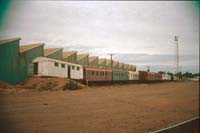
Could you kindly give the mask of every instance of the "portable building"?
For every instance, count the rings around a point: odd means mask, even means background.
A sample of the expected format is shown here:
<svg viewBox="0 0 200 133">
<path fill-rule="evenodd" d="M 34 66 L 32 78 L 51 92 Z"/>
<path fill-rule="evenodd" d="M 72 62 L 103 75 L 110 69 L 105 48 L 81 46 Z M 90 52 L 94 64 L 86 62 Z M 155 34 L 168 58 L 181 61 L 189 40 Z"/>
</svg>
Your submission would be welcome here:
<svg viewBox="0 0 200 133">
<path fill-rule="evenodd" d="M 113 67 L 111 68 L 115 69 L 119 69 L 119 62 L 117 61 L 113 61 Z"/>
<path fill-rule="evenodd" d="M 125 80 L 129 80 L 129 75 L 128 71 L 124 70 L 113 70 L 113 80 L 116 81 Z"/>
<path fill-rule="evenodd" d="M 34 66 L 34 75 L 45 76 L 61 77 L 65 78 L 76 79 L 83 79 L 83 67 L 80 65 L 67 62 L 53 59 L 44 57 L 39 57 L 33 60 Z"/>
<path fill-rule="evenodd" d="M 85 66 L 84 69 L 84 77 L 85 81 L 111 81 L 112 79 L 112 70 L 110 69 L 97 68 L 95 67 Z"/>
<path fill-rule="evenodd" d="M 89 54 L 77 54 L 77 64 L 83 65 L 84 66 L 88 66 L 89 64 Z"/>
<path fill-rule="evenodd" d="M 20 47 L 20 58 L 23 58 L 24 62 L 25 60 L 27 76 L 32 76 L 33 74 L 33 64 L 32 62 L 34 58 L 35 60 L 35 58 L 43 56 L 44 48 L 44 43 L 36 43 L 38 44 L 22 45 Z"/>
<path fill-rule="evenodd" d="M 139 72 L 129 71 L 128 70 L 129 74 L 129 80 L 139 80 Z"/>
<path fill-rule="evenodd" d="M 55 59 L 62 60 L 62 54 L 63 48 L 46 48 L 48 49 L 44 49 L 44 56 L 50 58 Z"/>
<path fill-rule="evenodd" d="M 24 62 L 23 58 L 20 58 L 19 49 L 19 45 L 21 38 L 13 38 L 9 39 L 6 39 L 0 40 L 0 80 L 11 84 L 15 84 L 20 82 L 26 79 L 27 75 L 26 74 L 26 69 L 25 60 Z"/>
<path fill-rule="evenodd" d="M 77 61 L 77 52 L 75 51 L 66 51 L 62 53 L 63 62 L 64 61 L 72 63 L 75 63 L 76 65 Z"/>
<path fill-rule="evenodd" d="M 106 59 L 104 58 L 99 58 L 98 63 L 99 67 L 102 68 L 106 68 Z"/>
<path fill-rule="evenodd" d="M 98 67 L 98 56 L 92 56 L 90 57 L 89 58 L 89 66 Z"/>
</svg>

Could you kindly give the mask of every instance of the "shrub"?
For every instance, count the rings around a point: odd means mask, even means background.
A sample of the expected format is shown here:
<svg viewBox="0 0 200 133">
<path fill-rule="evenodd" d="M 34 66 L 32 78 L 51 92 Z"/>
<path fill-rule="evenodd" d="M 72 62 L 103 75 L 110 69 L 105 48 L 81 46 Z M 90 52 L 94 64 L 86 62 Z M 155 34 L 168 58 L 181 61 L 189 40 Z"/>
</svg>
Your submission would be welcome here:
<svg viewBox="0 0 200 133">
<path fill-rule="evenodd" d="M 72 82 L 71 82 L 66 84 L 65 83 L 63 90 L 77 90 L 82 88 L 76 83 Z"/>
</svg>

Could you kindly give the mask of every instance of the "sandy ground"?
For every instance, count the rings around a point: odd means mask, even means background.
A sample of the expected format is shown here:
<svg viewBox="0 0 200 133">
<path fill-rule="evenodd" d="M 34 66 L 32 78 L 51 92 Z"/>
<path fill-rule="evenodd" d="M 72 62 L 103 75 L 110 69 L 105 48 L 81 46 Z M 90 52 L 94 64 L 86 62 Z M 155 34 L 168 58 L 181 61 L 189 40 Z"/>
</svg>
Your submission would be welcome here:
<svg viewBox="0 0 200 133">
<path fill-rule="evenodd" d="M 56 133 L 60 132 L 67 133 L 146 133 L 166 127 L 192 118 L 199 115 L 199 82 L 172 82 L 170 83 L 144 84 L 124 85 L 119 85 L 95 87 L 91 87 L 73 91 L 64 91 L 60 90 L 56 91 L 33 91 L 1 92 L 0 95 L 0 132 L 4 133 L 9 132 L 18 132 L 29 133 L 33 132 L 50 133 Z"/>
</svg>

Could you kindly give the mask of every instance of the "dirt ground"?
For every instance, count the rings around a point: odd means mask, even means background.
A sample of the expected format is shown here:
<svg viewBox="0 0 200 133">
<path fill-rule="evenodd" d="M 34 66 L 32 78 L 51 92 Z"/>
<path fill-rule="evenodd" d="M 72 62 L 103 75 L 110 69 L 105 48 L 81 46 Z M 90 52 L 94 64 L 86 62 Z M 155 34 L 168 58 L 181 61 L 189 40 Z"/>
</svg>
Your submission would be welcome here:
<svg viewBox="0 0 200 133">
<path fill-rule="evenodd" d="M 119 85 L 95 87 L 85 87 L 85 89 L 69 91 L 71 90 L 43 91 L 16 91 L 0 92 L 0 132 L 4 133 L 9 132 L 32 133 L 30 132 L 53 133 L 61 133 L 59 132 L 68 133 L 146 133 L 166 127 L 174 124 L 179 123 L 197 116 L 199 116 L 199 82 L 172 82 L 168 83 L 144 84 L 123 85 Z"/>
</svg>

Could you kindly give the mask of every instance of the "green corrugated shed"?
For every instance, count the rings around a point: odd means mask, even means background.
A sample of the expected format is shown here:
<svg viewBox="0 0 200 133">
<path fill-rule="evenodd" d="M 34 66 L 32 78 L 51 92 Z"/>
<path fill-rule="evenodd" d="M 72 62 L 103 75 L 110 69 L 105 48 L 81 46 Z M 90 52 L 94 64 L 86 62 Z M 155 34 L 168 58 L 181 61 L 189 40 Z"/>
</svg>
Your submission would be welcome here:
<svg viewBox="0 0 200 133">
<path fill-rule="evenodd" d="M 106 68 L 106 59 L 104 58 L 99 58 L 98 63 L 99 67 L 102 68 Z"/>
<path fill-rule="evenodd" d="M 115 69 L 119 69 L 119 62 L 117 61 L 113 61 L 113 65 L 112 68 Z"/>
<path fill-rule="evenodd" d="M 113 70 L 113 80 L 117 81 L 122 80 L 129 80 L 129 75 L 128 71 L 124 70 Z"/>
<path fill-rule="evenodd" d="M 44 56 L 50 58 L 60 60 L 62 60 L 62 54 L 63 48 L 46 48 L 48 49 L 44 49 Z"/>
<path fill-rule="evenodd" d="M 98 56 L 91 56 L 93 57 L 89 57 L 89 66 L 98 67 L 99 66 L 98 63 Z"/>
<path fill-rule="evenodd" d="M 32 62 L 34 58 L 35 60 L 35 58 L 43 56 L 44 50 L 44 43 L 40 43 L 36 44 L 26 45 L 21 45 L 20 48 L 20 54 L 21 56 L 19 57 L 23 58 L 23 59 L 25 62 L 27 67 L 27 71 L 26 71 L 28 76 L 32 76 L 33 75 L 34 67 L 33 69 L 33 64 Z"/>
<path fill-rule="evenodd" d="M 63 56 L 63 61 L 70 62 L 71 63 L 75 63 L 76 65 L 77 61 L 77 52 L 75 51 L 65 51 L 64 53 L 63 51 L 62 58 Z"/>
<path fill-rule="evenodd" d="M 111 69 L 111 60 L 107 59 L 106 60 L 106 68 Z"/>
<path fill-rule="evenodd" d="M 84 66 L 88 66 L 89 64 L 89 54 L 77 54 L 77 63 Z"/>
<path fill-rule="evenodd" d="M 8 39 L 0 40 L 0 80 L 4 81 L 11 84 L 15 84 L 22 81 L 27 77 L 26 72 L 26 66 L 25 62 L 23 58 L 20 58 L 19 49 L 19 43 L 21 39 L 19 38 L 15 38 L 11 39 Z"/>
<path fill-rule="evenodd" d="M 120 70 L 124 70 L 124 63 L 119 62 L 121 63 L 119 63 L 119 68 Z"/>
</svg>

